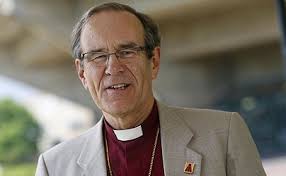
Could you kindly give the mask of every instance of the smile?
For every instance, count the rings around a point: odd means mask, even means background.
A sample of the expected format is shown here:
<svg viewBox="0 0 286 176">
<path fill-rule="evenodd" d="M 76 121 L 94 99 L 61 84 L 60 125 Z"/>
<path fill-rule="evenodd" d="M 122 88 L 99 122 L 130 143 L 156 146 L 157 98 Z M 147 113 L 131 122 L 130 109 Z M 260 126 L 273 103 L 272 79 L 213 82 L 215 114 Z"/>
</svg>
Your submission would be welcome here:
<svg viewBox="0 0 286 176">
<path fill-rule="evenodd" d="M 107 89 L 118 89 L 122 90 L 128 87 L 130 84 L 120 83 L 121 84 L 116 84 L 108 87 Z"/>
</svg>

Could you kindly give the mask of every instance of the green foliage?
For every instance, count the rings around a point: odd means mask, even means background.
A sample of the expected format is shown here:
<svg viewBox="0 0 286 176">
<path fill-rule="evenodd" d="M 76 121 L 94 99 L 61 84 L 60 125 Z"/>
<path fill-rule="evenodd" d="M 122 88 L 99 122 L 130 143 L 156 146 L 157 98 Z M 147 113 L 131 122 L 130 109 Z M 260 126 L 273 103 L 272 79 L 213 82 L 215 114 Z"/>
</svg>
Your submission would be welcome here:
<svg viewBox="0 0 286 176">
<path fill-rule="evenodd" d="M 24 163 L 26 164 L 9 165 L 4 165 L 3 170 L 3 176 L 33 176 L 35 175 L 36 165 L 33 163 Z"/>
<path fill-rule="evenodd" d="M 31 114 L 23 107 L 10 100 L 2 100 L 0 103 L 0 163 L 16 163 L 33 159 L 37 153 L 37 141 L 40 135 L 40 127 L 33 118 Z"/>
</svg>

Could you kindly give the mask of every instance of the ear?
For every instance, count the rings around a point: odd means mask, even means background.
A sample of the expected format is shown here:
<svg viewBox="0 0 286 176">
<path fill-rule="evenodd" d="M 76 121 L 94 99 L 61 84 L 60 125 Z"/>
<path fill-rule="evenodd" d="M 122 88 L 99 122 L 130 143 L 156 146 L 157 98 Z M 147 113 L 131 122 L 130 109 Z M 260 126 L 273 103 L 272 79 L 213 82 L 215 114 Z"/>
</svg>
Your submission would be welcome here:
<svg viewBox="0 0 286 176">
<path fill-rule="evenodd" d="M 75 65 L 77 72 L 79 78 L 82 83 L 83 87 L 87 90 L 88 86 L 87 88 L 86 78 L 85 75 L 84 68 L 83 64 L 82 64 L 80 59 L 75 59 Z"/>
<path fill-rule="evenodd" d="M 160 63 L 160 47 L 155 47 L 153 51 L 153 55 L 151 59 L 152 64 L 151 62 L 152 68 L 151 68 L 152 70 L 152 78 L 153 80 L 156 79 L 159 71 Z"/>
</svg>

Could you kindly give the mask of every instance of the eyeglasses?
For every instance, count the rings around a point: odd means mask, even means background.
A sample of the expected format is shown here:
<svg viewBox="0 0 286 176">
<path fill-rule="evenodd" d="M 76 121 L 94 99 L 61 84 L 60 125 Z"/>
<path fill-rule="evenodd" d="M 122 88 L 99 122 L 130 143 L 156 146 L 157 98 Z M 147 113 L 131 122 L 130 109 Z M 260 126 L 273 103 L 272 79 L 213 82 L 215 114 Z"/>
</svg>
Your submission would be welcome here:
<svg viewBox="0 0 286 176">
<path fill-rule="evenodd" d="M 91 62 L 91 61 L 97 65 L 95 66 L 105 66 L 110 56 L 114 54 L 120 63 L 125 64 L 130 62 L 136 58 L 138 57 L 140 51 L 145 51 L 145 47 L 141 46 L 137 46 L 135 47 L 117 50 L 116 52 L 110 53 L 94 51 L 87 52 L 82 54 L 81 57 L 82 60 L 85 59 L 89 62 Z"/>
</svg>

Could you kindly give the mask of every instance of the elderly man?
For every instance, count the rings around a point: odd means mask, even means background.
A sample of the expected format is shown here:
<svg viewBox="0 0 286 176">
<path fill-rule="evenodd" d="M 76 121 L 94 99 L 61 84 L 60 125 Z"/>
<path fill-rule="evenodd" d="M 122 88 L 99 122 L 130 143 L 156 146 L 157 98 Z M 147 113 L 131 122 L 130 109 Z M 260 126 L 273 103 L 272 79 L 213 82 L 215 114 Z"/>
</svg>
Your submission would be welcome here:
<svg viewBox="0 0 286 176">
<path fill-rule="evenodd" d="M 160 36 L 157 26 L 152 19 L 128 6 L 116 3 L 108 3 L 89 9 L 75 27 L 72 36 L 72 47 L 78 76 L 85 89 L 89 91 L 95 103 L 101 110 L 103 115 L 100 121 L 92 128 L 80 136 L 76 138 L 58 145 L 39 156 L 36 176 L 132 176 L 181 176 L 185 175 L 198 176 L 265 176 L 257 150 L 248 129 L 240 116 L 236 113 L 208 110 L 169 107 L 159 102 L 154 98 L 152 90 L 152 80 L 156 79 L 160 63 Z"/>
</svg>

